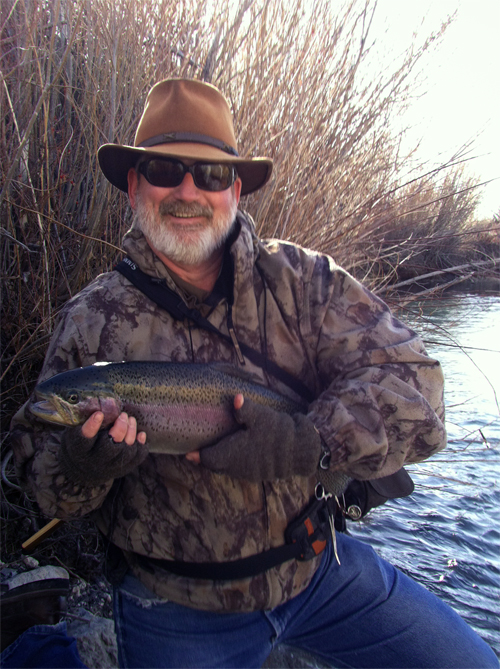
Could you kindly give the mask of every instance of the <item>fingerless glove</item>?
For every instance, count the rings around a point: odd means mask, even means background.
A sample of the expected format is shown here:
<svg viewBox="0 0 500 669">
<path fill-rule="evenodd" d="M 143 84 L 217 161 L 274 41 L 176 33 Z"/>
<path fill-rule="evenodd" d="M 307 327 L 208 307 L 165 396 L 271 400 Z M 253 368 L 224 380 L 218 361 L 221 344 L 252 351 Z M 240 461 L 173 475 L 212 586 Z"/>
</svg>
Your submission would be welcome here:
<svg viewBox="0 0 500 669">
<path fill-rule="evenodd" d="M 291 416 L 245 399 L 242 408 L 235 411 L 235 417 L 242 427 L 234 433 L 224 438 L 214 446 L 201 449 L 200 454 L 201 464 L 210 469 L 233 477 L 255 482 L 289 478 L 294 475 L 305 476 L 311 475 L 316 471 L 322 450 L 320 437 L 312 422 L 307 416 L 298 413 Z"/>
<path fill-rule="evenodd" d="M 148 454 L 148 447 L 136 440 L 131 446 L 123 442 L 116 443 L 107 431 L 100 431 L 94 438 L 87 438 L 82 435 L 81 426 L 68 428 L 64 431 L 59 452 L 59 459 L 63 473 L 74 482 L 86 485 L 99 485 L 114 479 L 123 477 L 138 467 Z"/>
</svg>

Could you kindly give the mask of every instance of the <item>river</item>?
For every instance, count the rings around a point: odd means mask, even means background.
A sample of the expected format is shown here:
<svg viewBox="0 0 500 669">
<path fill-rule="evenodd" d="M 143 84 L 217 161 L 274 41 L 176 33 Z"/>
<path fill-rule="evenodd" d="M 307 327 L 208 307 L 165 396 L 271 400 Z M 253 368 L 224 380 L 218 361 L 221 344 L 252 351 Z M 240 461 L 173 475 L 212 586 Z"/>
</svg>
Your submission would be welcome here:
<svg viewBox="0 0 500 669">
<path fill-rule="evenodd" d="M 409 466 L 408 470 L 415 482 L 415 491 L 409 498 L 393 501 L 375 510 L 359 523 L 349 522 L 349 533 L 369 543 L 384 557 L 451 605 L 490 645 L 500 657 L 499 615 L 500 547 L 500 491 L 498 483 L 500 444 L 500 296 L 452 295 L 437 300 L 429 300 L 420 305 L 414 303 L 398 316 L 414 327 L 424 338 L 429 354 L 441 361 L 446 381 L 445 400 L 447 414 L 448 448 L 424 463 Z"/>
</svg>

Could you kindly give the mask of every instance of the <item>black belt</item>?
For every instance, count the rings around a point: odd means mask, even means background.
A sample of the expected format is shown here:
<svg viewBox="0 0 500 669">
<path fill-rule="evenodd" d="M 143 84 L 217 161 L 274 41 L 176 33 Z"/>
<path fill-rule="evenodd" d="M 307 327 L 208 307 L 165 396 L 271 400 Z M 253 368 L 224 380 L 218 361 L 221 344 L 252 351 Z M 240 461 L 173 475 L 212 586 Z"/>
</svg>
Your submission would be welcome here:
<svg viewBox="0 0 500 669">
<path fill-rule="evenodd" d="M 152 573 L 154 566 L 177 575 L 192 578 L 215 580 L 236 580 L 255 576 L 276 566 L 292 559 L 303 561 L 309 560 L 317 556 L 325 549 L 330 532 L 330 526 L 328 518 L 332 511 L 323 499 L 314 499 L 300 516 L 291 522 L 285 532 L 286 544 L 248 557 L 226 562 L 185 562 L 159 559 L 136 554 L 136 558 L 141 567 Z"/>
<path fill-rule="evenodd" d="M 299 544 L 285 545 L 280 546 L 245 558 L 223 562 L 185 562 L 166 560 L 148 557 L 140 555 L 136 556 L 140 565 L 148 571 L 152 571 L 151 567 L 158 567 L 176 575 L 192 578 L 215 580 L 235 580 L 254 576 L 293 558 L 300 559 L 301 550 Z"/>
</svg>

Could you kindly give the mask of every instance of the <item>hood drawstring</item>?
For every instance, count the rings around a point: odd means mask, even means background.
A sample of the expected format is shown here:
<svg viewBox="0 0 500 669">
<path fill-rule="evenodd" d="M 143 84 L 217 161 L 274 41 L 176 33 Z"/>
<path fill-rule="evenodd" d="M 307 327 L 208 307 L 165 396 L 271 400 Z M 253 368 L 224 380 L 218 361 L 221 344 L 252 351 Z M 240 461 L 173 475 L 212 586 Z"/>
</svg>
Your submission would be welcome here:
<svg viewBox="0 0 500 669">
<path fill-rule="evenodd" d="M 243 355 L 235 333 L 232 317 L 232 305 L 227 302 L 227 324 L 229 335 L 230 337 L 240 364 L 245 366 L 245 360 Z"/>
<path fill-rule="evenodd" d="M 191 323 L 189 320 L 187 324 L 188 325 L 188 329 L 189 335 L 191 354 L 192 361 L 194 364 L 195 360 L 195 357 L 193 341 L 192 334 L 192 328 Z"/>
</svg>

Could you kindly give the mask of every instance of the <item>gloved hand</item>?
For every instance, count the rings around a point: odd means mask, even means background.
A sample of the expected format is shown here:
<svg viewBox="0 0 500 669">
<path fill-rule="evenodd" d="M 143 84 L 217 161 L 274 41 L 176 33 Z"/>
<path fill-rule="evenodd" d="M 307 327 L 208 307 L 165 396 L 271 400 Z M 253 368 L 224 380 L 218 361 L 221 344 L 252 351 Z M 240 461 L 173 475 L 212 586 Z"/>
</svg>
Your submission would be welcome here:
<svg viewBox="0 0 500 669">
<path fill-rule="evenodd" d="M 68 428 L 64 431 L 59 452 L 59 459 L 62 470 L 66 476 L 75 482 L 86 485 L 99 485 L 116 478 L 121 478 L 138 467 L 148 454 L 148 449 L 145 444 L 146 436 L 144 432 L 136 436 L 136 421 L 125 414 L 121 414 L 109 432 L 106 430 L 98 431 L 102 420 L 102 415 L 98 412 L 89 418 L 87 422 L 82 426 Z M 114 437 L 120 441 L 115 441 Z M 93 436 L 84 436 L 88 434 Z"/>
<path fill-rule="evenodd" d="M 291 416 L 245 399 L 241 408 L 235 410 L 235 418 L 242 426 L 238 431 L 224 438 L 215 445 L 200 450 L 200 461 L 202 465 L 219 473 L 223 473 L 235 478 L 245 479 L 252 482 L 289 478 L 294 475 L 309 476 L 316 471 L 322 450 L 321 439 L 312 422 L 307 416 L 298 413 Z"/>
</svg>

